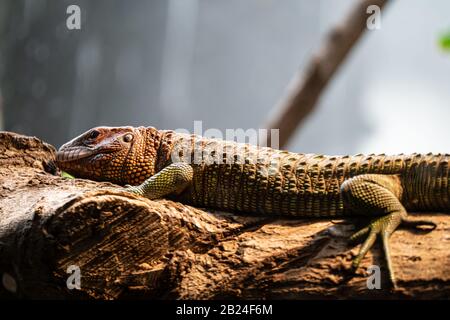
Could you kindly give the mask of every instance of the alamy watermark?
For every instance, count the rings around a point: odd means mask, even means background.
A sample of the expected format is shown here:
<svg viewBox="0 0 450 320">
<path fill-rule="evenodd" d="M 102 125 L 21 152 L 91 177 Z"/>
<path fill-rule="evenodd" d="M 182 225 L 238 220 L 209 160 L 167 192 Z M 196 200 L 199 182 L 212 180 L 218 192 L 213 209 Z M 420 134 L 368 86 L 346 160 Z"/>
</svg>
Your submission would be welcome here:
<svg viewBox="0 0 450 320">
<path fill-rule="evenodd" d="M 381 10 L 379 6 L 375 5 L 371 5 L 367 7 L 366 12 L 366 13 L 371 15 L 366 19 L 366 25 L 369 30 L 377 30 L 381 29 Z"/>
<path fill-rule="evenodd" d="M 366 282 L 367 288 L 370 290 L 377 289 L 381 289 L 381 271 L 379 266 L 375 265 L 371 265 L 367 270 L 370 275 L 367 279 Z"/>
<path fill-rule="evenodd" d="M 194 121 L 194 135 L 185 129 L 178 129 L 174 130 L 179 134 L 171 152 L 171 158 L 172 162 L 181 162 L 193 164 L 261 164 L 270 169 L 271 165 L 277 168 L 282 158 L 279 152 L 273 152 L 271 149 L 265 148 L 269 130 L 265 129 L 249 129 L 245 130 L 240 128 L 234 129 L 226 129 L 224 133 L 220 129 L 211 128 L 204 131 L 203 130 L 201 121 Z M 279 146 L 279 129 L 271 129 L 270 134 L 271 140 L 270 147 L 277 150 Z"/>
<path fill-rule="evenodd" d="M 76 289 L 79 290 L 81 289 L 81 271 L 78 265 L 69 265 L 67 269 L 66 273 L 70 274 L 66 281 L 67 288 L 70 290 Z"/>
<path fill-rule="evenodd" d="M 77 5 L 69 5 L 66 10 L 66 13 L 69 15 L 66 20 L 66 25 L 69 30 L 80 30 L 81 28 L 81 10 L 79 6 Z"/>
</svg>

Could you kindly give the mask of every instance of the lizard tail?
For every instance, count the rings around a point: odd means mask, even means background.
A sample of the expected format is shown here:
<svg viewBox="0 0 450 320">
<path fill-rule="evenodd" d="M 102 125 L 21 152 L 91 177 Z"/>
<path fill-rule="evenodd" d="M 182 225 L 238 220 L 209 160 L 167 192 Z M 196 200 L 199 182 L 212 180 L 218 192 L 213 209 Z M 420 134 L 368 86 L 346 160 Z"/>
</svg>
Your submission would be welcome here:
<svg viewBox="0 0 450 320">
<path fill-rule="evenodd" d="M 443 211 L 450 212 L 450 173 L 449 166 L 450 154 L 440 155 L 431 155 L 423 156 L 418 162 L 413 163 L 403 178 L 403 185 L 405 192 L 405 204 L 408 210 Z"/>
</svg>

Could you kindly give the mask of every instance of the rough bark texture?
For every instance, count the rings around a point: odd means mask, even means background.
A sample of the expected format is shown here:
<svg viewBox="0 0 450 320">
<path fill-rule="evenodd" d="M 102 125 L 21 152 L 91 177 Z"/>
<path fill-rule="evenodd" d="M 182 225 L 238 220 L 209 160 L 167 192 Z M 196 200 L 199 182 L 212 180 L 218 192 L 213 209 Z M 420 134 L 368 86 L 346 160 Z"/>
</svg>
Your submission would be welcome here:
<svg viewBox="0 0 450 320">
<path fill-rule="evenodd" d="M 205 211 L 167 200 L 152 201 L 121 191 L 113 184 L 61 178 L 53 164 L 54 148 L 35 138 L 0 132 L 0 272 L 3 284 L 0 290 L 0 297 L 45 298 L 154 298 L 209 299 L 232 298 L 254 299 L 355 298 L 448 298 L 450 294 L 450 216 L 442 214 L 427 215 L 439 225 L 433 232 L 418 235 L 405 230 L 398 230 L 391 238 L 392 257 L 400 288 L 394 292 L 384 289 L 386 282 L 382 280 L 382 290 L 369 290 L 366 284 L 367 276 L 365 271 L 371 264 L 379 264 L 384 271 L 384 260 L 377 245 L 362 263 L 362 267 L 353 278 L 346 276 L 350 261 L 357 250 L 349 248 L 345 237 L 351 233 L 351 224 L 339 224 L 322 220 L 296 220 L 271 217 L 240 216 L 230 213 Z M 81 290 L 69 290 L 66 285 L 67 269 L 72 264 L 81 269 Z"/>
</svg>

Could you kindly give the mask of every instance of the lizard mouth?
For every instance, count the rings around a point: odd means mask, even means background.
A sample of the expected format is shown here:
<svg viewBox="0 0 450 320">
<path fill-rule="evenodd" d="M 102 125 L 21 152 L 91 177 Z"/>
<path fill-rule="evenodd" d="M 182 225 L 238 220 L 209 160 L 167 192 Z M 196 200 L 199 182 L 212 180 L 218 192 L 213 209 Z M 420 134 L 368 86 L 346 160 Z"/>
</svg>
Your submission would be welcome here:
<svg viewBox="0 0 450 320">
<path fill-rule="evenodd" d="M 59 162 L 67 162 L 77 160 L 91 156 L 94 154 L 94 150 L 93 150 L 86 148 L 70 148 L 72 149 L 59 150 L 56 154 L 56 160 Z"/>
</svg>

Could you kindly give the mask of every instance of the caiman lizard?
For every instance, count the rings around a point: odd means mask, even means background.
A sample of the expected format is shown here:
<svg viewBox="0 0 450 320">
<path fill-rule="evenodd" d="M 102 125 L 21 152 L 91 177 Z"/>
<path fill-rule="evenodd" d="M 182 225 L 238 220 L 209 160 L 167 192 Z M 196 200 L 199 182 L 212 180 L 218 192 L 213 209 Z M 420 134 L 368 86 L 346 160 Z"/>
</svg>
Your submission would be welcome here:
<svg viewBox="0 0 450 320">
<path fill-rule="evenodd" d="M 169 130 L 158 130 L 152 127 L 129 127 L 99 127 L 91 129 L 62 146 L 57 153 L 57 164 L 63 170 L 77 177 L 125 185 L 128 191 L 153 199 L 167 196 L 187 204 L 236 212 L 292 216 L 304 218 L 316 217 L 335 218 L 346 216 L 364 216 L 373 218 L 369 225 L 351 236 L 352 241 L 365 239 L 352 263 L 352 270 L 356 269 L 379 235 L 382 242 L 391 286 L 396 284 L 389 251 L 389 237 L 400 224 L 412 227 L 430 226 L 432 230 L 436 226 L 433 222 L 410 220 L 406 211 L 450 211 L 450 183 L 449 166 L 450 154 L 375 155 L 333 156 L 294 153 L 275 149 L 181 133 Z"/>
</svg>

